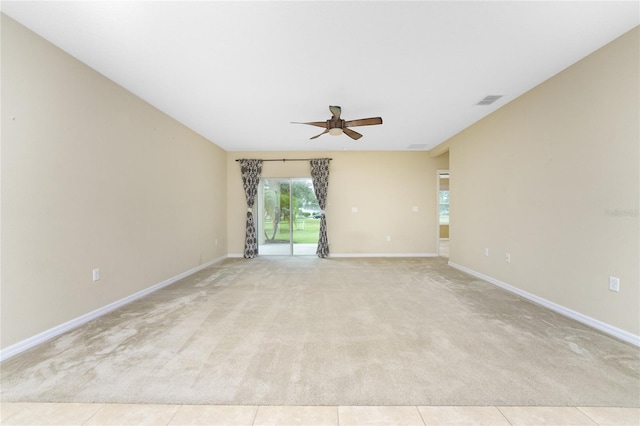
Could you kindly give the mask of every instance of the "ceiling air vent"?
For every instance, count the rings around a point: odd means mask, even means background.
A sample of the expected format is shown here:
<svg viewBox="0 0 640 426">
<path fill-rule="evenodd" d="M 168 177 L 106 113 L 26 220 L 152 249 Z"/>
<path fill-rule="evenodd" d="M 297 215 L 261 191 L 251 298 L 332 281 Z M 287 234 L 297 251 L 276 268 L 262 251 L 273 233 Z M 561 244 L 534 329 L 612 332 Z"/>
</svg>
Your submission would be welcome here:
<svg viewBox="0 0 640 426">
<path fill-rule="evenodd" d="M 488 95 L 476 104 L 477 105 L 489 105 L 493 103 L 497 100 L 503 96 L 501 95 Z"/>
<path fill-rule="evenodd" d="M 412 144 L 408 146 L 409 151 L 410 150 L 418 150 L 425 149 L 429 146 L 426 144 Z"/>
</svg>

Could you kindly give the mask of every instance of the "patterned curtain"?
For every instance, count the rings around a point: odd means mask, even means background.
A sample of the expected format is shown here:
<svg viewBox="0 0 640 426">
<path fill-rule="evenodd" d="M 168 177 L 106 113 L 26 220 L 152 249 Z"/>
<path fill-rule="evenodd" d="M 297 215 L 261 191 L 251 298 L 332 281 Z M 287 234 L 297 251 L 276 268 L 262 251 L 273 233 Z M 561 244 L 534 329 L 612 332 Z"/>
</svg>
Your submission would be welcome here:
<svg viewBox="0 0 640 426">
<path fill-rule="evenodd" d="M 239 161 L 240 163 L 242 180 L 247 202 L 247 209 L 246 232 L 244 254 L 244 258 L 255 258 L 258 254 L 257 233 L 252 210 L 254 205 L 262 167 L 262 160 L 257 160 L 243 159 Z"/>
<path fill-rule="evenodd" d="M 329 161 L 328 157 L 323 159 L 310 159 L 311 173 L 315 194 L 321 210 L 321 217 L 318 246 L 316 254 L 320 257 L 324 258 L 329 256 L 329 247 L 327 235 L 325 212 L 328 186 L 329 168 Z"/>
</svg>

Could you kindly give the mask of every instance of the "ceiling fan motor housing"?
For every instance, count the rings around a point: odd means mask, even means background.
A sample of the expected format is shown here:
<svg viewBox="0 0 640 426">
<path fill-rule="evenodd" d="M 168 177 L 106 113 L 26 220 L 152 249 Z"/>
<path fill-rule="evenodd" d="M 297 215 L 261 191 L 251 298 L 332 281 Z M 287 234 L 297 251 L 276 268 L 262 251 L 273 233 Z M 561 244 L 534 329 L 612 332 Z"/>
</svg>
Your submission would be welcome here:
<svg viewBox="0 0 640 426">
<path fill-rule="evenodd" d="M 330 119 L 326 121 L 327 125 L 327 129 L 331 130 L 331 129 L 335 128 L 344 129 L 345 125 L 345 120 L 341 119 Z"/>
<path fill-rule="evenodd" d="M 345 127 L 345 120 L 341 119 L 336 119 L 335 118 L 327 120 L 327 129 L 329 134 L 333 136 L 338 136 L 342 134 L 343 134 L 343 130 Z"/>
</svg>

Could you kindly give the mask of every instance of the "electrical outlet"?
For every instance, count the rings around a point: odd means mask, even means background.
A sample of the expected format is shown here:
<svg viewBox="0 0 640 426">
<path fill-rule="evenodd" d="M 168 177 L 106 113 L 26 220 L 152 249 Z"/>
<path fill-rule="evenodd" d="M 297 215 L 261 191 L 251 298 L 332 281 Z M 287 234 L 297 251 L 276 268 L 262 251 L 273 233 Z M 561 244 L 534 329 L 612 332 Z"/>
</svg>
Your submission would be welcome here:
<svg viewBox="0 0 640 426">
<path fill-rule="evenodd" d="M 419 207 L 417 206 L 413 206 L 412 210 L 413 212 L 417 212 L 419 211 Z"/>
<path fill-rule="evenodd" d="M 610 290 L 615 292 L 619 292 L 620 283 L 620 279 L 616 277 L 610 276 L 609 281 L 609 288 Z"/>
<path fill-rule="evenodd" d="M 510 263 L 510 253 L 505 253 L 505 261 L 508 263 Z"/>
<path fill-rule="evenodd" d="M 485 256 L 489 256 L 489 249 L 487 248 L 484 249 L 484 254 Z"/>
<path fill-rule="evenodd" d="M 93 281 L 95 282 L 99 280 L 100 278 L 100 269 L 98 268 L 94 269 L 93 269 L 92 273 L 93 277 Z"/>
<path fill-rule="evenodd" d="M 356 213 L 358 212 L 358 208 L 356 207 L 352 207 L 352 213 Z"/>
<path fill-rule="evenodd" d="M 389 235 L 386 236 L 386 240 L 387 242 L 391 241 L 391 236 Z"/>
</svg>

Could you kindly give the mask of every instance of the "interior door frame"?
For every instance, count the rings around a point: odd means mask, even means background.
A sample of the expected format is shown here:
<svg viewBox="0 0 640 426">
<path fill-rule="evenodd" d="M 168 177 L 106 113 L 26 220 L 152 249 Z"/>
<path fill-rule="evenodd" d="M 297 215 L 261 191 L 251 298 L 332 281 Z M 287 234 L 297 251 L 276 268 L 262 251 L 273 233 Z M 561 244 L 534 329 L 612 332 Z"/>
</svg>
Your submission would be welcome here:
<svg viewBox="0 0 640 426">
<path fill-rule="evenodd" d="M 450 169 L 438 169 L 436 173 L 436 231 L 437 229 L 436 235 L 436 239 L 437 255 L 440 256 L 440 209 L 439 194 L 440 192 L 442 175 L 447 174 L 449 180 L 450 178 Z M 450 180 L 449 181 L 449 187 L 450 185 Z"/>
</svg>

